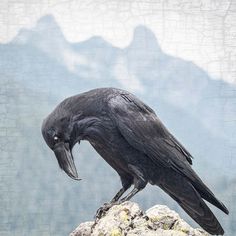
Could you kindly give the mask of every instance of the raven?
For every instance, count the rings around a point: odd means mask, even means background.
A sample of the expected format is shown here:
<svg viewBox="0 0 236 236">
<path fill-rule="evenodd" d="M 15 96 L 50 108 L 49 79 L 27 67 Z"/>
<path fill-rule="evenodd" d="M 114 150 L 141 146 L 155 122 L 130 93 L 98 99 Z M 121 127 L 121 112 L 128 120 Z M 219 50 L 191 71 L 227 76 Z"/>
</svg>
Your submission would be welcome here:
<svg viewBox="0 0 236 236">
<path fill-rule="evenodd" d="M 73 179 L 79 180 L 71 151 L 74 145 L 82 140 L 87 140 L 111 167 L 117 172 L 121 179 L 122 187 L 107 206 L 120 203 L 129 200 L 149 183 L 153 185 L 157 185 L 176 201 L 201 227 L 211 234 L 219 235 L 223 235 L 224 231 L 217 219 L 203 200 L 204 199 L 217 207 L 227 214 L 229 213 L 226 207 L 218 200 L 207 186 L 201 180 L 191 167 L 192 163 L 192 156 L 167 129 L 162 123 L 153 110 L 132 94 L 124 90 L 113 88 L 100 88 L 67 98 L 59 104 L 43 122 L 42 127 L 42 134 L 47 144 L 54 152 L 60 167 Z M 133 184 L 134 186 L 131 192 L 121 199 L 120 198 Z"/>
</svg>

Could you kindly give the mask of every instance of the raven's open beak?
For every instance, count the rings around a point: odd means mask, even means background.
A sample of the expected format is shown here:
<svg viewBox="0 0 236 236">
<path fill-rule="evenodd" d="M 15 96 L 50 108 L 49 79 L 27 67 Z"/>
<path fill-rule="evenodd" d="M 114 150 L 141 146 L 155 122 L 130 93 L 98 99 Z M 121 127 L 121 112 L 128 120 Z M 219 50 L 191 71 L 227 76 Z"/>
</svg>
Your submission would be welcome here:
<svg viewBox="0 0 236 236">
<path fill-rule="evenodd" d="M 61 142 L 62 143 L 58 143 L 53 150 L 58 161 L 60 168 L 65 171 L 67 175 L 73 179 L 77 180 L 81 180 L 78 176 L 78 175 L 74 161 L 71 151 L 69 147 L 69 144 Z"/>
</svg>

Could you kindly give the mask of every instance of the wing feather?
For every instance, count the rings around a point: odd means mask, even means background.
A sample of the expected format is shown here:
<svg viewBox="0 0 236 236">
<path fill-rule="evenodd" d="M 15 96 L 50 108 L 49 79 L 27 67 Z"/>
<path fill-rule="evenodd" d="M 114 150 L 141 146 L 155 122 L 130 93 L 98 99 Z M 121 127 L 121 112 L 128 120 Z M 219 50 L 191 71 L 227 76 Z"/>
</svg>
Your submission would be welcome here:
<svg viewBox="0 0 236 236">
<path fill-rule="evenodd" d="M 174 138 L 158 118 L 153 110 L 134 96 L 130 94 L 120 94 L 110 99 L 108 104 L 111 110 L 111 115 L 113 120 L 116 124 L 120 132 L 130 145 L 136 149 L 144 153 L 158 166 L 170 167 L 189 177 L 193 176 L 193 172 L 190 166 L 192 163 L 192 157 L 188 151 Z"/>
<path fill-rule="evenodd" d="M 177 140 L 166 128 L 158 118 L 153 110 L 131 94 L 121 94 L 114 97 L 109 100 L 109 106 L 111 110 L 111 118 L 116 124 L 120 132 L 129 144 L 136 149 L 143 153 L 152 160 L 154 164 L 160 167 L 164 167 L 165 171 L 169 171 L 169 173 L 179 173 L 180 176 L 187 177 L 189 181 L 183 177 L 186 183 L 190 183 L 197 192 L 205 199 L 223 211 L 228 215 L 228 210 L 214 195 L 193 170 L 191 167 L 192 161 L 192 156 Z M 185 203 L 186 198 L 181 202 L 179 198 L 177 200 L 185 210 L 187 212 L 199 223 L 199 219 L 195 218 L 191 215 L 189 202 Z M 166 181 L 170 178 L 172 185 L 174 180 L 168 173 Z M 203 208 L 208 211 L 206 206 L 201 203 Z M 170 189 L 167 191 L 171 196 Z M 162 186 L 164 188 L 169 186 L 168 185 Z M 172 195 L 174 199 L 177 195 Z M 183 181 L 181 181 L 183 185 Z"/>
</svg>

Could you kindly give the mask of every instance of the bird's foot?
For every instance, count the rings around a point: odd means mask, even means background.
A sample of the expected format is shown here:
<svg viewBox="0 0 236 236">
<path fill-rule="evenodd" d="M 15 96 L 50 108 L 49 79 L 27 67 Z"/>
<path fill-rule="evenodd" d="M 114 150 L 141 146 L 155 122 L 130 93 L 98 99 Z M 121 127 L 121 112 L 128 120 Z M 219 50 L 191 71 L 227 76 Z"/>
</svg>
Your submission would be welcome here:
<svg viewBox="0 0 236 236">
<path fill-rule="evenodd" d="M 92 233 L 99 220 L 100 219 L 101 219 L 112 206 L 117 205 L 120 203 L 118 202 L 112 201 L 109 203 L 104 203 L 103 206 L 100 207 L 97 211 L 95 217 L 94 215 L 95 220 L 94 223 L 91 228 L 92 229 Z"/>
<path fill-rule="evenodd" d="M 104 203 L 104 205 L 99 208 L 96 213 L 95 218 L 95 222 L 105 215 L 108 210 L 113 206 L 119 203 L 114 202 L 111 202 L 109 203 Z"/>
</svg>

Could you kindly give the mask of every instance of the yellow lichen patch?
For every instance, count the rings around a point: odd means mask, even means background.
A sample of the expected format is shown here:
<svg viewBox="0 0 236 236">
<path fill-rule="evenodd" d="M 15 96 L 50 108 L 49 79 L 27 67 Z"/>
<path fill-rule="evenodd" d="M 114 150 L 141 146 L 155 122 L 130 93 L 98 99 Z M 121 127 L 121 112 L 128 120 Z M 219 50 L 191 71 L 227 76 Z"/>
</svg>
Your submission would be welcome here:
<svg viewBox="0 0 236 236">
<path fill-rule="evenodd" d="M 153 222 L 158 222 L 162 220 L 164 218 L 161 216 L 162 217 L 158 216 L 154 216 L 150 217 L 150 220 Z"/>
<path fill-rule="evenodd" d="M 165 230 L 168 230 L 169 229 L 169 225 L 167 224 L 163 224 L 162 228 Z"/>
<path fill-rule="evenodd" d="M 111 232 L 111 236 L 122 236 L 121 231 L 118 229 L 113 229 Z"/>
<path fill-rule="evenodd" d="M 126 208 L 122 209 L 128 214 L 130 214 L 130 210 Z"/>
<path fill-rule="evenodd" d="M 129 218 L 127 211 L 123 210 L 124 211 L 121 211 L 119 215 L 121 220 L 124 222 L 127 222 Z"/>
<path fill-rule="evenodd" d="M 187 234 L 189 233 L 189 230 L 187 229 L 182 228 L 181 230 L 180 228 L 181 231 Z"/>
</svg>

